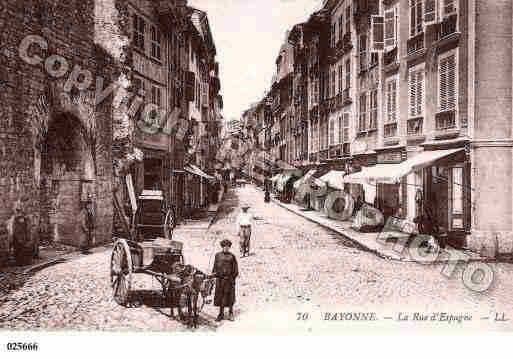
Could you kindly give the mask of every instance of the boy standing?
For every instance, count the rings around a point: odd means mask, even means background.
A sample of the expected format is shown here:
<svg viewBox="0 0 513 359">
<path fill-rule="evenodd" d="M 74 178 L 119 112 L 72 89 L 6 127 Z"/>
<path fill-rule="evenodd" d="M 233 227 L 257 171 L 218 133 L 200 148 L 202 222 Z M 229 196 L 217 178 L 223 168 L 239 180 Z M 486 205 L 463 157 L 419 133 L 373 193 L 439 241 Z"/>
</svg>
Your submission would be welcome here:
<svg viewBox="0 0 513 359">
<path fill-rule="evenodd" d="M 214 305 L 220 308 L 216 321 L 220 321 L 224 319 L 224 308 L 229 307 L 229 315 L 228 319 L 232 321 L 234 320 L 233 311 L 233 306 L 235 302 L 235 280 L 238 275 L 238 264 L 235 256 L 230 251 L 231 245 L 232 245 L 231 241 L 224 239 L 220 244 L 222 248 L 222 251 L 216 254 L 212 274 L 216 279 L 214 299 Z"/>
</svg>

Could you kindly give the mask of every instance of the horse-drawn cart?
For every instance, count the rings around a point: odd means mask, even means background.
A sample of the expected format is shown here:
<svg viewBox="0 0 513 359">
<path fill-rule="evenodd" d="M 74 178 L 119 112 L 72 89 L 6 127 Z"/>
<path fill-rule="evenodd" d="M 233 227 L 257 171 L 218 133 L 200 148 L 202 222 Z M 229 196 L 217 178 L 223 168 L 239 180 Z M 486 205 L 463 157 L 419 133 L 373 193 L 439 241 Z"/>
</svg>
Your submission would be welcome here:
<svg viewBox="0 0 513 359">
<path fill-rule="evenodd" d="M 129 239 L 116 238 L 111 257 L 110 277 L 114 300 L 119 304 L 126 306 L 131 302 L 132 285 L 135 274 L 144 274 L 153 276 L 161 285 L 163 295 L 171 309 L 171 313 L 174 317 L 174 307 L 178 308 L 178 313 L 182 316 L 181 308 L 188 305 L 189 317 L 197 319 L 198 307 L 198 299 L 202 299 L 200 310 L 211 294 L 213 287 L 213 279 L 192 266 L 185 264 L 183 253 L 183 243 L 172 240 L 172 234 L 176 222 L 172 209 L 165 209 L 165 202 L 162 194 L 157 191 L 150 191 L 153 193 L 144 192 L 139 198 L 138 209 L 130 226 L 125 222 L 126 231 Z M 120 206 L 115 204 L 117 211 L 123 212 Z M 118 197 L 114 196 L 116 203 Z"/>
</svg>

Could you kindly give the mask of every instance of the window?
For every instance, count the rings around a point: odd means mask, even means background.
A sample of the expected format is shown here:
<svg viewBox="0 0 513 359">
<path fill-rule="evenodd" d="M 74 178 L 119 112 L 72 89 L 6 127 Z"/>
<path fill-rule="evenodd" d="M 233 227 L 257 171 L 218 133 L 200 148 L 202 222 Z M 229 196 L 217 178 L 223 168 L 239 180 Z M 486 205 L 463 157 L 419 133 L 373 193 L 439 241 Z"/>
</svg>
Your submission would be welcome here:
<svg viewBox="0 0 513 359">
<path fill-rule="evenodd" d="M 145 29 L 146 25 L 144 19 L 136 14 L 133 14 L 133 35 L 133 44 L 135 48 L 137 48 L 142 51 L 145 51 Z"/>
<path fill-rule="evenodd" d="M 380 51 L 384 50 L 384 31 L 385 21 L 384 16 L 372 15 L 371 18 L 371 40 L 370 51 Z"/>
<path fill-rule="evenodd" d="M 335 47 L 336 43 L 336 22 L 332 24 L 331 39 L 331 46 L 332 48 Z"/>
<path fill-rule="evenodd" d="M 423 32 L 423 7 L 422 0 L 410 0 L 410 38 L 418 34 Z"/>
<path fill-rule="evenodd" d="M 388 138 L 397 136 L 397 123 L 390 123 L 384 125 L 384 138 Z"/>
<path fill-rule="evenodd" d="M 152 57 L 158 60 L 161 60 L 162 56 L 161 51 L 161 33 L 155 26 L 151 25 L 151 57 Z"/>
<path fill-rule="evenodd" d="M 330 71 L 328 68 L 324 73 L 324 83 L 323 90 L 324 88 L 322 100 L 323 99 L 326 99 L 330 97 Z"/>
<path fill-rule="evenodd" d="M 344 78 L 343 72 L 343 68 L 342 64 L 339 64 L 338 69 L 338 92 L 339 94 L 342 93 L 343 87 L 343 76 Z"/>
<path fill-rule="evenodd" d="M 385 51 L 390 51 L 397 46 L 395 45 L 399 43 L 397 38 L 398 20 L 396 8 L 391 9 L 384 12 L 385 24 L 385 33 L 384 37 L 385 45 Z"/>
<path fill-rule="evenodd" d="M 341 144 L 344 142 L 344 135 L 343 130 L 344 132 L 343 122 L 343 118 L 342 116 L 338 118 L 338 143 Z"/>
<path fill-rule="evenodd" d="M 360 68 L 360 72 L 365 71 L 367 67 L 367 35 L 365 34 L 361 34 L 359 38 L 359 54 Z"/>
<path fill-rule="evenodd" d="M 393 78 L 386 81 L 386 116 L 385 123 L 395 123 L 398 117 L 397 114 L 398 107 L 397 106 L 397 78 Z"/>
<path fill-rule="evenodd" d="M 457 4 L 455 0 L 440 0 L 441 2 L 441 8 L 440 6 L 441 13 L 441 17 L 443 18 L 453 14 L 457 13 Z"/>
<path fill-rule="evenodd" d="M 370 95 L 369 100 L 370 100 L 369 113 L 369 130 L 375 129 L 377 128 L 378 106 L 378 91 L 377 89 L 370 91 Z"/>
<path fill-rule="evenodd" d="M 348 5 L 345 10 L 345 21 L 346 19 L 345 25 L 346 29 L 345 30 L 346 34 L 348 34 L 350 33 L 351 23 L 351 12 L 350 5 Z"/>
<path fill-rule="evenodd" d="M 409 118 L 421 117 L 423 116 L 424 98 L 423 100 L 424 92 L 424 64 L 421 64 L 410 69 L 409 74 Z"/>
<path fill-rule="evenodd" d="M 350 114 L 348 113 L 344 113 L 343 116 L 343 143 L 347 144 L 350 143 L 349 132 L 349 124 L 350 120 L 349 118 Z"/>
<path fill-rule="evenodd" d="M 160 108 L 162 105 L 162 90 L 160 87 L 153 85 L 151 87 L 151 104 L 155 104 L 156 105 Z"/>
<path fill-rule="evenodd" d="M 332 70 L 331 83 L 331 96 L 329 97 L 334 97 L 336 94 L 336 73 L 335 69 Z"/>
<path fill-rule="evenodd" d="M 362 93 L 360 96 L 359 103 L 359 115 L 358 130 L 363 133 L 366 129 L 367 104 L 366 102 L 367 100 L 366 93 Z"/>
<path fill-rule="evenodd" d="M 335 118 L 331 117 L 329 123 L 329 144 L 330 146 L 335 144 Z"/>
<path fill-rule="evenodd" d="M 343 14 L 341 14 L 339 18 L 338 26 L 339 34 L 339 41 L 341 41 L 343 37 L 344 26 L 343 21 Z"/>
<path fill-rule="evenodd" d="M 378 53 L 376 52 L 372 52 L 371 54 L 370 63 L 370 67 L 376 66 L 378 63 Z"/>
<path fill-rule="evenodd" d="M 439 56 L 438 67 L 438 76 L 439 80 L 438 93 L 438 108 L 439 112 L 454 110 L 456 109 L 456 86 L 457 82 L 456 71 L 456 55 L 455 51 L 451 51 L 450 53 Z"/>
<path fill-rule="evenodd" d="M 350 59 L 347 59 L 345 63 L 345 70 L 346 72 L 345 77 L 346 75 L 345 84 L 345 88 L 348 89 L 351 87 L 351 66 Z"/>
</svg>

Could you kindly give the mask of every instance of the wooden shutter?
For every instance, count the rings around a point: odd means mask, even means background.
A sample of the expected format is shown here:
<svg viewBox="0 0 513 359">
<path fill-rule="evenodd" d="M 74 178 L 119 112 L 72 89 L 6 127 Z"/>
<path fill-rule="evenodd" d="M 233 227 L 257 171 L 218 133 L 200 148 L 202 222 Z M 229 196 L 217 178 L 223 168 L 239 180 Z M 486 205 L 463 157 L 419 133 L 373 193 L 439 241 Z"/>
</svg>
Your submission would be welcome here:
<svg viewBox="0 0 513 359">
<path fill-rule="evenodd" d="M 423 113 L 423 78 L 424 74 L 422 69 L 416 71 L 417 75 L 416 88 L 416 102 L 417 110 L 416 115 L 419 116 Z"/>
<path fill-rule="evenodd" d="M 396 79 L 392 79 L 387 82 L 387 122 L 391 123 L 396 122 L 397 118 L 397 81 Z"/>
<path fill-rule="evenodd" d="M 195 99 L 195 76 L 194 72 L 187 72 L 186 75 L 186 95 L 187 101 L 194 101 Z"/>
<path fill-rule="evenodd" d="M 392 49 L 396 46 L 396 37 L 395 8 L 385 12 L 384 19 L 385 22 L 384 27 L 384 42 L 385 50 L 388 51 Z"/>
<path fill-rule="evenodd" d="M 424 0 L 424 23 L 426 26 L 429 25 L 436 23 L 437 18 L 436 14 L 437 0 Z"/>
<path fill-rule="evenodd" d="M 416 23 L 417 29 L 417 33 L 419 33 L 423 31 L 423 14 L 422 16 L 423 10 L 423 1 L 421 0 L 415 0 L 417 1 L 416 6 L 416 19 L 417 17 Z"/>
<path fill-rule="evenodd" d="M 416 115 L 416 108 L 417 88 L 416 84 L 417 80 L 416 73 L 415 71 L 411 71 L 409 75 L 409 88 L 410 92 L 409 94 L 410 98 L 409 105 L 409 113 L 410 117 L 415 117 Z"/>
<path fill-rule="evenodd" d="M 384 16 L 372 15 L 371 20 L 372 37 L 371 46 L 371 50 L 376 52 L 384 50 L 384 30 L 385 21 Z"/>
<path fill-rule="evenodd" d="M 339 137 L 338 142 L 340 144 L 344 143 L 344 115 L 346 114 L 343 114 L 343 116 L 338 118 L 338 133 Z"/>
<path fill-rule="evenodd" d="M 452 54 L 440 60 L 439 67 L 439 110 L 442 111 L 452 110 L 456 108 L 456 67 L 455 54 Z"/>
<path fill-rule="evenodd" d="M 343 137 L 343 141 L 344 143 L 348 143 L 350 142 L 349 135 L 349 113 L 344 113 L 343 116 Z"/>
</svg>

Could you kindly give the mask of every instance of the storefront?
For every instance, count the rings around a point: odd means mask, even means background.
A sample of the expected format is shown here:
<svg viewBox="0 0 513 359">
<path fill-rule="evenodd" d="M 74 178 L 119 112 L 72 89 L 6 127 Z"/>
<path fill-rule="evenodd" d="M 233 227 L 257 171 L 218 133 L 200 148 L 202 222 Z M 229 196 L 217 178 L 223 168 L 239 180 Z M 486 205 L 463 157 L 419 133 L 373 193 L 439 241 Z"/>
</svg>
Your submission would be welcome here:
<svg viewBox="0 0 513 359">
<path fill-rule="evenodd" d="M 209 192 L 209 184 L 211 181 L 215 181 L 215 177 L 209 175 L 193 164 L 189 164 L 184 167 L 184 169 L 187 174 L 188 185 L 187 188 L 189 189 L 187 197 L 187 202 L 189 210 L 189 216 L 196 210 L 206 206 L 208 204 Z"/>
<path fill-rule="evenodd" d="M 344 182 L 372 186 L 376 186 L 376 194 L 375 207 L 381 210 L 386 217 L 390 216 L 419 221 L 425 231 L 434 234 L 438 237 L 455 245 L 461 245 L 466 232 L 470 229 L 470 169 L 465 150 L 461 148 L 437 150 L 425 150 L 400 163 L 381 163 L 368 167 L 363 167 L 360 172 L 352 173 L 344 178 Z M 400 158 L 394 155 L 397 162 Z"/>
</svg>

